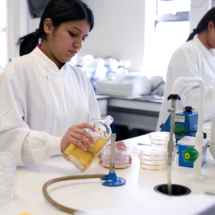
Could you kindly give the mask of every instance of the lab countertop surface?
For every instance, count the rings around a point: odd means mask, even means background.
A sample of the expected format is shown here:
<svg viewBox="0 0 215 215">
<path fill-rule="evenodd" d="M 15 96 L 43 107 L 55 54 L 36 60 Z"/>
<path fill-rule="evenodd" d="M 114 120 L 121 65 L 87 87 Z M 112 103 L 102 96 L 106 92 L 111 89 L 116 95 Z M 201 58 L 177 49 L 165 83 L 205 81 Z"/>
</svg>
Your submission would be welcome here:
<svg viewBox="0 0 215 215">
<path fill-rule="evenodd" d="M 111 97 L 107 95 L 96 95 L 96 99 L 99 99 L 97 100 L 102 99 L 107 99 Z"/>
<path fill-rule="evenodd" d="M 183 214 L 187 215 L 192 214 L 196 214 L 209 207 L 215 203 L 215 196 L 205 195 L 206 190 L 215 189 L 215 161 L 212 157 L 208 149 L 206 163 L 202 168 L 202 172 L 207 178 L 206 180 L 196 181 L 190 179 L 186 176 L 191 173 L 193 168 L 179 167 L 178 163 L 173 163 L 172 170 L 172 183 L 183 185 L 191 189 L 191 194 L 186 196 L 176 197 L 171 197 L 159 194 L 153 190 L 156 185 L 167 183 L 167 171 L 152 171 L 141 169 L 139 163 L 140 163 L 138 155 L 132 152 L 133 148 L 138 143 L 150 144 L 148 135 L 125 140 L 126 145 L 130 148 L 133 161 L 129 168 L 116 170 L 117 176 L 126 179 L 126 185 L 119 187 L 106 187 L 101 184 L 105 181 L 98 179 L 89 179 L 61 182 L 51 185 L 48 190 L 51 197 L 56 201 L 66 206 L 87 212 L 87 214 L 96 215 L 117 214 L 115 215 L 126 214 L 153 214 L 166 215 L 170 214 L 179 215 Z M 0 214 L 17 215 L 25 212 L 34 215 L 56 215 L 67 214 L 55 208 L 47 202 L 42 193 L 42 187 L 45 182 L 54 178 L 73 175 L 98 174 L 108 174 L 109 170 L 99 165 L 99 158 L 86 171 L 82 173 L 74 167 L 60 155 L 52 158 L 43 164 L 37 165 L 31 165 L 23 167 L 17 167 L 18 184 L 16 190 L 14 200 L 0 205 Z"/>
<path fill-rule="evenodd" d="M 96 97 L 98 100 L 103 99 L 112 99 L 127 100 L 138 101 L 147 102 L 158 103 L 162 103 L 163 101 L 163 97 L 159 97 L 150 95 L 141 96 L 131 97 L 115 96 L 105 95 L 96 95 Z"/>
</svg>

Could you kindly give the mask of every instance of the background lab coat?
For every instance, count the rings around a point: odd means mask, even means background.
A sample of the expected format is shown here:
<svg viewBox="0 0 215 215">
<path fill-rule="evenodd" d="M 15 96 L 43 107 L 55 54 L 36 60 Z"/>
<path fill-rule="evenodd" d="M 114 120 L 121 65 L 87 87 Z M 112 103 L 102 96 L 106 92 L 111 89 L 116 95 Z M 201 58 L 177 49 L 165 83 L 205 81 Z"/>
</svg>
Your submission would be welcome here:
<svg viewBox="0 0 215 215">
<path fill-rule="evenodd" d="M 170 61 L 167 73 L 166 80 L 165 90 L 164 95 L 164 100 L 161 109 L 157 126 L 157 130 L 160 130 L 159 126 L 163 123 L 165 123 L 170 113 L 166 111 L 171 107 L 171 102 L 166 99 L 170 95 L 173 83 L 179 77 L 200 77 L 203 79 L 205 86 L 205 97 L 203 119 L 205 121 L 210 120 L 215 113 L 215 58 L 213 54 L 212 50 L 208 50 L 200 41 L 197 36 L 194 39 L 186 43 L 177 49 L 173 55 Z M 198 111 L 199 105 L 199 101 L 200 89 L 198 83 L 188 83 L 179 85 L 178 92 L 182 100 L 176 100 L 176 112 L 182 111 L 185 106 L 192 106 L 196 112 Z"/>
<path fill-rule="evenodd" d="M 14 59 L 6 68 L 0 78 L 0 151 L 11 151 L 15 156 L 17 165 L 21 165 L 34 162 L 41 163 L 49 159 L 52 155 L 61 153 L 60 145 L 62 137 L 71 126 L 76 124 L 88 122 L 90 119 L 99 119 L 100 115 L 94 91 L 88 79 L 79 68 L 74 67 L 67 63 L 59 70 L 55 63 L 48 58 L 39 48 L 35 48 L 30 54 Z"/>
</svg>

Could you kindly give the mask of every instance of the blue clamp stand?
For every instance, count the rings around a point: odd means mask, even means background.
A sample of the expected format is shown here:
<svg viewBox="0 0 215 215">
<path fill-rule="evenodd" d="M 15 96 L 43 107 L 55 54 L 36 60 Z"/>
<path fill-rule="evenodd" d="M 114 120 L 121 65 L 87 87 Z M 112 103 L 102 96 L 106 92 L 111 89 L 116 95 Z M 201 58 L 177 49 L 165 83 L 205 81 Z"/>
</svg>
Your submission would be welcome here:
<svg viewBox="0 0 215 215">
<path fill-rule="evenodd" d="M 126 180 L 122 178 L 116 176 L 114 165 L 115 165 L 115 144 L 116 134 L 112 134 L 111 137 L 111 145 L 110 162 L 110 170 L 109 174 L 105 175 L 105 177 L 103 178 L 100 179 L 102 180 L 106 180 L 106 182 L 102 183 L 104 186 L 110 186 L 114 187 L 117 186 L 121 186 L 125 184 L 126 182 Z"/>
<path fill-rule="evenodd" d="M 126 182 L 126 180 L 122 178 L 116 176 L 116 173 L 110 173 L 104 176 L 106 177 L 102 178 L 101 179 L 101 180 L 105 180 L 107 181 L 101 184 L 105 186 L 110 186 L 114 187 L 117 186 L 121 186 L 125 184 Z"/>
</svg>

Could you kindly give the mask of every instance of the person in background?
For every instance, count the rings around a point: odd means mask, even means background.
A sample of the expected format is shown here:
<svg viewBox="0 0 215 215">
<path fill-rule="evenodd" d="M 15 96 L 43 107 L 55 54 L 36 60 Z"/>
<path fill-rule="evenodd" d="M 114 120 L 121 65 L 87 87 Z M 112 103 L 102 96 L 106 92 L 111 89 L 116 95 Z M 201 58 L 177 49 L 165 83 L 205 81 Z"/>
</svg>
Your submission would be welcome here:
<svg viewBox="0 0 215 215">
<path fill-rule="evenodd" d="M 186 43 L 177 49 L 173 55 L 170 61 L 167 72 L 163 103 L 161 109 L 157 126 L 157 130 L 160 130 L 160 124 L 165 123 L 169 115 L 168 109 L 171 107 L 171 103 L 167 99 L 172 89 L 173 84 L 177 78 L 182 77 L 200 77 L 203 79 L 205 86 L 205 99 L 204 106 L 203 121 L 210 121 L 212 117 L 215 113 L 215 57 L 212 49 L 215 49 L 215 8 L 213 8 L 206 13 L 197 26 L 190 35 Z M 193 110 L 198 112 L 199 102 L 200 89 L 198 83 L 184 83 L 179 85 L 178 93 L 182 100 L 176 100 L 176 112 L 182 111 L 187 106 L 192 106 Z"/>
<path fill-rule="evenodd" d="M 0 151 L 10 151 L 15 157 L 16 165 L 24 165 L 32 163 L 43 163 L 54 155 L 63 153 L 70 143 L 76 144 L 83 150 L 87 150 L 81 142 L 93 148 L 94 138 L 83 129 L 88 128 L 95 131 L 94 127 L 87 123 L 91 120 L 100 118 L 100 115 L 95 94 L 90 82 L 80 69 L 69 64 L 72 57 L 76 55 L 87 38 L 94 25 L 94 20 L 93 13 L 85 3 L 80 0 L 50 0 L 45 8 L 40 21 L 39 28 L 34 32 L 22 37 L 17 41 L 20 48 L 20 57 L 14 59 L 8 64 L 0 78 Z M 126 146 L 121 141 L 120 145 Z"/>
</svg>

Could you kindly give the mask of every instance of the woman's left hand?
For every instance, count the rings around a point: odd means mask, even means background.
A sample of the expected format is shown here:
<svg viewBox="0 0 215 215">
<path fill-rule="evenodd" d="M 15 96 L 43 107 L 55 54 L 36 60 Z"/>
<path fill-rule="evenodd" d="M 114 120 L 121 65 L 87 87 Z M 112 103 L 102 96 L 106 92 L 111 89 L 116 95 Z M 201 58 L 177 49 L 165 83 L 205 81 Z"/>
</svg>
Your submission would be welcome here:
<svg viewBox="0 0 215 215">
<path fill-rule="evenodd" d="M 122 150 L 126 150 L 127 147 L 123 141 L 118 141 L 120 142 L 116 142 L 115 145 L 117 149 Z M 99 164 L 102 164 L 102 153 L 100 153 L 100 157 Z M 131 164 L 132 163 L 132 159 L 130 155 L 129 157 L 129 164 Z M 110 145 L 109 143 L 108 145 Z"/>
</svg>

